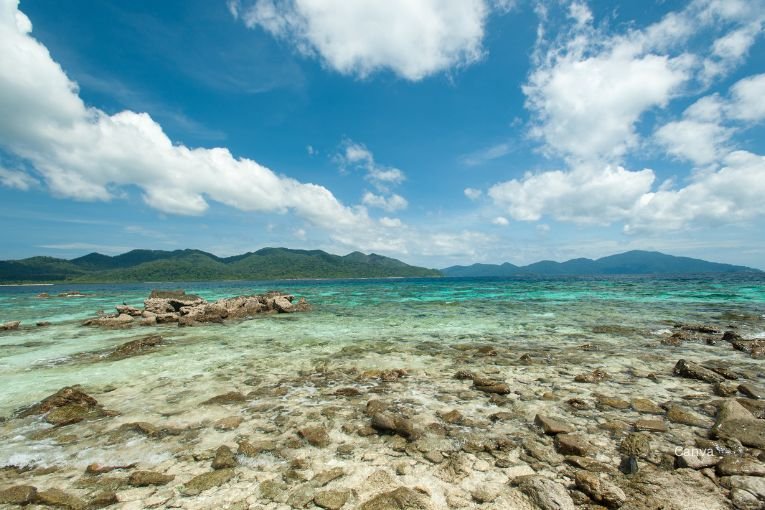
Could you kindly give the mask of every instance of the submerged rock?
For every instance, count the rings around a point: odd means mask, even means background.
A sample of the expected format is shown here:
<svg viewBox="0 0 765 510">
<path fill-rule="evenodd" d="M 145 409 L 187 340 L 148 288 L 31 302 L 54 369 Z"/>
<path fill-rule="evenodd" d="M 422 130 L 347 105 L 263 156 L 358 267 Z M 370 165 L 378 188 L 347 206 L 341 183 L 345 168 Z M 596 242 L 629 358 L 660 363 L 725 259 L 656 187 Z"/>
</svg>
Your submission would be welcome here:
<svg viewBox="0 0 765 510">
<path fill-rule="evenodd" d="M 435 510 L 435 506 L 427 496 L 413 489 L 406 487 L 400 487 L 392 491 L 379 494 L 362 504 L 358 510 Z"/>
<path fill-rule="evenodd" d="M 564 433 L 569 433 L 574 431 L 574 428 L 556 419 L 537 414 L 535 418 L 535 424 L 541 427 L 545 434 L 552 435 Z"/>
<path fill-rule="evenodd" d="M 308 443 L 313 446 L 321 448 L 328 446 L 330 443 L 330 438 L 326 428 L 319 426 L 312 427 L 304 427 L 298 431 L 299 435 Z"/>
<path fill-rule="evenodd" d="M 61 408 L 67 406 L 78 406 L 89 409 L 98 406 L 96 399 L 85 393 L 77 386 L 71 386 L 60 389 L 55 393 L 47 397 L 38 403 L 33 405 L 26 409 L 22 410 L 18 413 L 18 417 L 24 417 L 43 414 L 57 408 Z"/>
<path fill-rule="evenodd" d="M 204 473 L 193 478 L 182 487 L 181 493 L 186 496 L 193 496 L 210 489 L 221 485 L 232 479 L 235 475 L 235 471 L 231 468 L 227 468 Z"/>
<path fill-rule="evenodd" d="M 536 506 L 542 510 L 575 510 L 574 502 L 564 486 L 557 482 L 548 478 L 538 475 L 530 475 L 516 478 L 512 482 L 524 493 L 531 499 Z"/>
<path fill-rule="evenodd" d="M 37 488 L 30 485 L 16 485 L 18 486 L 13 486 L 0 491 L 0 504 L 19 505 L 27 505 L 31 503 L 36 499 L 37 493 Z"/>
<path fill-rule="evenodd" d="M 204 405 L 223 405 L 230 404 L 243 403 L 247 401 L 246 396 L 240 392 L 235 391 L 231 391 L 224 394 L 218 395 L 207 400 L 201 403 Z"/>
<path fill-rule="evenodd" d="M 582 383 L 598 383 L 608 379 L 610 375 L 604 370 L 600 369 L 596 369 L 589 373 L 580 374 L 575 377 L 574 381 Z"/>
<path fill-rule="evenodd" d="M 486 393 L 505 395 L 511 392 L 509 385 L 504 382 L 487 379 L 480 377 L 475 377 L 473 380 L 473 385 L 476 390 Z"/>
<path fill-rule="evenodd" d="M 674 374 L 682 377 L 695 379 L 710 383 L 718 383 L 724 381 L 724 377 L 709 369 L 695 363 L 682 359 L 678 361 L 673 370 Z"/>
<path fill-rule="evenodd" d="M 397 434 L 409 440 L 415 440 L 417 435 L 411 421 L 401 416 L 388 413 L 377 413 L 372 416 L 371 425 L 374 429 L 381 433 Z"/>
<path fill-rule="evenodd" d="M 604 476 L 598 476 L 597 474 L 582 470 L 576 472 L 575 477 L 575 481 L 576 487 L 589 496 L 595 502 L 600 503 L 609 508 L 619 508 L 626 502 L 626 494 L 618 487 L 612 483 Z"/>
<path fill-rule="evenodd" d="M 317 492 L 313 500 L 314 504 L 319 507 L 328 510 L 340 510 L 346 503 L 350 495 L 350 491 L 346 490 L 327 490 L 323 491 Z"/>
<path fill-rule="evenodd" d="M 238 463 L 232 450 L 227 445 L 221 445 L 216 451 L 215 456 L 212 462 L 211 467 L 216 470 L 236 467 Z"/>
<path fill-rule="evenodd" d="M 19 329 L 21 322 L 22 321 L 11 321 L 0 324 L 0 331 L 10 331 Z"/>
<path fill-rule="evenodd" d="M 35 501 L 43 505 L 57 507 L 61 507 L 73 510 L 83 510 L 87 507 L 87 503 L 83 500 L 62 490 L 56 488 L 53 488 L 38 492 Z"/>
<path fill-rule="evenodd" d="M 175 475 L 165 475 L 165 474 L 153 471 L 135 471 L 129 477 L 128 482 L 130 485 L 138 487 L 165 485 L 174 479 Z"/>
<path fill-rule="evenodd" d="M 146 352 L 151 351 L 156 347 L 163 343 L 163 337 L 159 335 L 150 335 L 122 344 L 105 357 L 109 360 L 118 360 L 146 353 Z"/>
</svg>

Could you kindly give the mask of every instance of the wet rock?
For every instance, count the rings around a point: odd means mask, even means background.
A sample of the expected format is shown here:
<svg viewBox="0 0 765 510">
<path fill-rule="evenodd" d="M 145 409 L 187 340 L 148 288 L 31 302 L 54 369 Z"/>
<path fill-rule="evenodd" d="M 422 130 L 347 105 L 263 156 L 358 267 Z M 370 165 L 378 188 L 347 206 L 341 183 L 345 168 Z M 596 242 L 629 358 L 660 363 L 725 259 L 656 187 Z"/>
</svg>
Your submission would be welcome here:
<svg viewBox="0 0 765 510">
<path fill-rule="evenodd" d="M 666 416 L 669 421 L 675 423 L 704 428 L 711 426 L 711 420 L 697 415 L 682 407 L 675 405 L 669 405 Z"/>
<path fill-rule="evenodd" d="M 667 428 L 665 422 L 662 420 L 647 420 L 643 419 L 641 420 L 637 420 L 634 425 L 636 431 L 659 432 L 666 432 Z"/>
<path fill-rule="evenodd" d="M 333 468 L 319 473 L 311 479 L 311 484 L 317 487 L 321 487 L 326 485 L 330 482 L 339 478 L 345 475 L 345 471 L 341 468 Z"/>
<path fill-rule="evenodd" d="M 134 321 L 134 317 L 126 314 L 121 314 L 116 316 L 103 316 L 96 318 L 86 320 L 82 325 L 89 326 L 97 326 L 105 328 L 120 329 L 130 327 Z"/>
<path fill-rule="evenodd" d="M 678 361 L 673 370 L 674 374 L 681 377 L 699 380 L 710 383 L 716 383 L 721 382 L 726 379 L 722 376 L 714 372 L 695 363 L 682 359 Z"/>
<path fill-rule="evenodd" d="M 9 331 L 18 330 L 21 324 L 21 321 L 11 321 L 0 324 L 0 331 Z"/>
<path fill-rule="evenodd" d="M 717 361 L 709 361 L 705 363 L 704 362 L 703 367 L 713 371 L 714 372 L 729 380 L 736 380 L 742 377 L 738 373 L 729 368 L 727 365 Z"/>
<path fill-rule="evenodd" d="M 235 475 L 234 469 L 229 468 L 227 469 L 222 469 L 204 473 L 193 478 L 182 487 L 181 493 L 186 496 L 193 496 L 210 489 L 222 485 L 232 479 Z"/>
<path fill-rule="evenodd" d="M 224 394 L 218 395 L 207 400 L 201 403 L 204 405 L 222 405 L 243 403 L 247 401 L 246 396 L 240 392 L 235 391 L 231 391 Z"/>
<path fill-rule="evenodd" d="M 601 408 L 606 407 L 617 409 L 626 409 L 630 407 L 630 403 L 624 400 L 620 399 L 616 397 L 612 397 L 598 394 L 596 396 L 596 400 L 598 404 Z"/>
<path fill-rule="evenodd" d="M 575 478 L 575 483 L 576 487 L 589 496 L 595 502 L 600 503 L 609 508 L 619 508 L 626 502 L 626 494 L 618 487 L 609 481 L 604 477 L 584 470 L 576 471 Z"/>
<path fill-rule="evenodd" d="M 211 467 L 216 470 L 236 467 L 238 463 L 232 450 L 227 445 L 221 445 L 216 451 L 214 458 L 211 464 Z"/>
<path fill-rule="evenodd" d="M 475 377 L 473 380 L 473 387 L 477 390 L 486 393 L 503 395 L 508 394 L 511 392 L 509 385 L 503 382 L 479 377 Z"/>
<path fill-rule="evenodd" d="M 325 491 L 321 491 L 316 493 L 313 500 L 314 504 L 319 507 L 328 510 L 340 510 L 345 504 L 349 498 L 351 492 L 347 490 L 327 490 Z"/>
<path fill-rule="evenodd" d="M 564 486 L 557 482 L 545 477 L 537 475 L 532 475 L 515 478 L 513 482 L 521 491 L 527 495 L 540 510 L 575 510 L 574 502 L 566 490 Z"/>
<path fill-rule="evenodd" d="M 434 464 L 439 464 L 444 461 L 444 456 L 440 452 L 433 450 L 435 451 L 429 451 L 424 454 L 423 457 L 430 462 Z"/>
<path fill-rule="evenodd" d="M 36 502 L 43 505 L 57 507 L 61 507 L 73 510 L 84 510 L 87 506 L 85 501 L 75 496 L 56 488 L 53 488 L 38 492 L 35 501 Z"/>
<path fill-rule="evenodd" d="M 642 398 L 634 398 L 631 402 L 631 406 L 633 410 L 640 413 L 653 414 L 664 414 L 664 410 L 652 401 L 648 399 Z"/>
<path fill-rule="evenodd" d="M 741 340 L 732 342 L 733 347 L 738 350 L 750 354 L 752 358 L 757 358 L 757 359 L 765 357 L 765 340 L 761 339 L 755 340 Z"/>
<path fill-rule="evenodd" d="M 765 400 L 761 400 L 742 398 L 738 398 L 737 401 L 739 403 L 745 408 L 750 411 L 754 418 L 765 419 Z"/>
<path fill-rule="evenodd" d="M 639 471 L 639 464 L 636 456 L 632 455 L 629 455 L 622 458 L 619 467 L 619 471 L 626 475 L 633 475 Z"/>
<path fill-rule="evenodd" d="M 765 478 L 748 476 L 730 476 L 731 498 L 737 510 L 761 510 L 765 501 Z"/>
<path fill-rule="evenodd" d="M 181 434 L 184 430 L 173 427 L 159 427 L 147 422 L 131 422 L 120 425 L 116 431 L 117 434 L 122 434 L 132 432 L 156 439 L 160 439 L 169 436 L 176 436 Z"/>
<path fill-rule="evenodd" d="M 21 411 L 17 416 L 24 417 L 47 413 L 53 409 L 70 405 L 79 405 L 85 407 L 93 407 L 98 405 L 97 400 L 88 395 L 77 386 L 66 387 L 47 397 L 38 403 L 28 408 Z"/>
<path fill-rule="evenodd" d="M 651 452 L 650 436 L 647 433 L 635 432 L 627 435 L 620 444 L 619 450 L 626 455 L 640 458 L 644 458 L 649 456 Z"/>
<path fill-rule="evenodd" d="M 459 380 L 472 380 L 477 376 L 472 372 L 464 370 L 459 370 L 461 371 L 457 371 L 454 375 L 453 378 Z"/>
<path fill-rule="evenodd" d="M 51 323 L 48 321 L 38 321 L 34 324 L 38 327 L 45 327 L 50 326 Z"/>
<path fill-rule="evenodd" d="M 556 419 L 537 414 L 535 418 L 534 423 L 542 428 L 545 434 L 550 435 L 555 435 L 563 433 L 569 433 L 574 432 L 573 428 L 565 423 Z"/>
<path fill-rule="evenodd" d="M 128 479 L 129 484 L 136 487 L 155 486 L 166 485 L 176 477 L 172 475 L 167 475 L 159 472 L 139 470 L 132 473 Z"/>
<path fill-rule="evenodd" d="M 131 341 L 121 345 L 108 355 L 105 358 L 109 360 L 118 360 L 146 353 L 152 351 L 156 347 L 163 343 L 163 337 L 156 335 L 152 335 Z"/>
<path fill-rule="evenodd" d="M 440 412 L 436 414 L 445 422 L 451 424 L 457 424 L 463 421 L 463 415 L 457 410 L 453 410 L 448 412 Z"/>
<path fill-rule="evenodd" d="M 723 439 L 735 439 L 741 442 L 743 445 L 755 448 L 765 449 L 765 420 L 756 419 L 750 412 L 735 400 L 728 400 L 721 405 L 718 411 L 715 423 L 711 430 L 711 434 L 715 437 Z"/>
<path fill-rule="evenodd" d="M 363 503 L 358 510 L 435 510 L 435 506 L 427 496 L 413 489 L 406 487 L 400 487 L 392 491 L 379 494 Z"/>
<path fill-rule="evenodd" d="M 87 466 L 85 472 L 87 474 L 96 475 L 105 474 L 116 470 L 129 469 L 135 468 L 136 464 L 134 463 L 127 465 L 106 466 L 96 463 L 94 463 Z"/>
<path fill-rule="evenodd" d="M 215 422 L 214 427 L 216 430 L 225 431 L 235 430 L 242 424 L 243 418 L 239 416 L 229 416 L 220 419 Z"/>
<path fill-rule="evenodd" d="M 315 447 L 324 448 L 330 444 L 330 438 L 326 428 L 319 426 L 314 426 L 312 427 L 305 427 L 299 430 L 298 433 L 306 442 Z"/>
<path fill-rule="evenodd" d="M 16 485 L 18 486 L 13 486 L 0 491 L 0 504 L 21 505 L 27 505 L 31 503 L 36 499 L 37 493 L 36 487 L 29 485 Z"/>
<path fill-rule="evenodd" d="M 558 452 L 563 455 L 571 455 L 584 456 L 588 455 L 592 447 L 590 443 L 583 437 L 577 434 L 558 434 L 555 438 L 555 447 Z"/>
<path fill-rule="evenodd" d="M 586 401 L 582 399 L 578 398 L 572 398 L 567 400 L 567 404 L 573 408 L 577 410 L 586 410 L 591 409 L 592 406 Z"/>
<path fill-rule="evenodd" d="M 745 383 L 738 386 L 738 390 L 744 395 L 749 398 L 756 399 L 756 400 L 765 399 L 765 389 L 762 388 L 749 383 Z"/>
<path fill-rule="evenodd" d="M 375 430 L 381 433 L 396 434 L 401 436 L 409 440 L 414 440 L 418 436 L 411 421 L 399 415 L 388 413 L 377 413 L 372 416 L 371 425 Z"/>
<path fill-rule="evenodd" d="M 478 488 L 471 491 L 471 497 L 475 502 L 479 504 L 483 504 L 490 503 L 496 500 L 499 495 L 499 491 L 496 487 L 490 486 L 483 486 Z"/>
<path fill-rule="evenodd" d="M 87 407 L 75 404 L 71 404 L 53 409 L 45 415 L 45 420 L 49 423 L 58 427 L 77 423 L 87 419 L 93 419 L 105 416 L 107 414 L 99 407 Z"/>
<path fill-rule="evenodd" d="M 577 375 L 574 380 L 575 382 L 586 383 L 599 383 L 609 378 L 609 374 L 604 370 L 600 369 L 596 369 L 589 373 Z"/>
<path fill-rule="evenodd" d="M 622 486 L 627 496 L 627 502 L 623 507 L 632 510 L 694 510 L 698 509 L 711 510 L 730 510 L 730 505 L 722 490 L 699 471 L 688 469 L 679 469 L 672 471 L 657 470 L 649 466 L 629 478 L 629 483 Z"/>
<path fill-rule="evenodd" d="M 98 508 L 102 508 L 117 504 L 119 500 L 116 493 L 112 491 L 103 491 L 98 493 L 94 496 L 88 501 L 88 509 Z"/>
<path fill-rule="evenodd" d="M 713 390 L 714 394 L 720 396 L 725 397 L 729 397 L 735 395 L 738 391 L 738 386 L 734 383 L 723 381 L 724 382 L 715 383 Z"/>
<path fill-rule="evenodd" d="M 274 451 L 278 449 L 277 443 L 273 441 L 258 441 L 252 442 L 245 440 L 243 440 L 238 443 L 238 449 L 237 454 L 249 457 L 255 457 L 261 453 Z"/>
<path fill-rule="evenodd" d="M 135 317 L 140 317 L 143 312 L 139 309 L 132 306 L 122 304 L 124 305 L 119 305 L 115 307 L 118 314 L 124 314 L 129 315 Z"/>
<path fill-rule="evenodd" d="M 729 456 L 722 459 L 717 465 L 716 471 L 719 476 L 726 476 L 737 475 L 765 477 L 765 464 L 757 460 L 752 458 Z"/>
<path fill-rule="evenodd" d="M 337 396 L 352 397 L 361 395 L 361 391 L 356 388 L 350 387 L 342 388 L 337 389 L 333 394 Z"/>
</svg>

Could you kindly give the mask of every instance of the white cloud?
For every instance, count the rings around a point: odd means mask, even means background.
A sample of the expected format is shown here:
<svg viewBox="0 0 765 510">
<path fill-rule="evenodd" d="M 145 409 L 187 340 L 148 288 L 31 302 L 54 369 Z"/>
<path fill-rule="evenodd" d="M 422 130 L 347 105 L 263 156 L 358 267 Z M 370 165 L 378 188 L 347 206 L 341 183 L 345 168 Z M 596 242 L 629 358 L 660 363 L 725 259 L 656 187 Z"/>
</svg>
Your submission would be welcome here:
<svg viewBox="0 0 765 510">
<path fill-rule="evenodd" d="M 502 142 L 463 156 L 461 160 L 466 166 L 477 166 L 502 157 L 508 154 L 513 150 L 513 146 L 508 142 Z"/>
<path fill-rule="evenodd" d="M 372 228 L 374 224 L 363 207 L 349 207 L 342 204 L 324 187 L 299 181 L 280 175 L 250 159 L 236 158 L 225 148 L 191 148 L 172 142 L 157 123 L 148 114 L 124 111 L 111 116 L 95 108 L 86 107 L 79 96 L 77 87 L 51 57 L 47 49 L 30 35 L 31 23 L 17 8 L 15 0 L 0 0 L 0 145 L 5 150 L 31 163 L 52 192 L 60 196 L 82 200 L 110 200 L 120 195 L 125 186 L 135 186 L 142 191 L 144 200 L 150 206 L 165 213 L 193 215 L 204 213 L 210 199 L 241 210 L 280 213 L 290 211 L 331 232 Z M 18 186 L 29 185 L 29 181 L 18 175 L 5 173 L 6 179 Z"/>
<path fill-rule="evenodd" d="M 37 180 L 25 172 L 16 170 L 7 169 L 0 167 L 0 185 L 25 191 L 39 184 Z"/>
<path fill-rule="evenodd" d="M 405 173 L 399 169 L 392 167 L 383 166 L 376 163 L 373 153 L 363 144 L 347 139 L 342 144 L 342 152 L 335 157 L 342 170 L 353 168 L 365 171 L 365 179 L 375 186 L 378 191 L 385 192 L 390 191 L 390 187 L 402 183 L 406 178 Z"/>
<path fill-rule="evenodd" d="M 756 122 L 765 119 L 765 84 L 765 74 L 758 74 L 741 80 L 731 87 L 731 98 L 727 113 L 731 118 L 739 120 Z"/>
<path fill-rule="evenodd" d="M 492 220 L 492 224 L 499 226 L 505 226 L 509 225 L 509 220 L 506 218 L 502 216 L 497 216 Z"/>
<path fill-rule="evenodd" d="M 607 224 L 627 217 L 632 207 L 641 196 L 649 191 L 655 179 L 653 171 L 647 169 L 639 171 L 630 171 L 623 168 L 609 166 L 602 168 L 582 165 L 571 171 L 550 171 L 534 174 L 528 173 L 521 179 L 515 179 L 494 185 L 489 189 L 488 194 L 496 204 L 505 209 L 515 220 L 536 221 L 547 215 L 559 220 L 590 224 Z"/>
<path fill-rule="evenodd" d="M 407 200 L 398 194 L 393 194 L 387 197 L 382 195 L 377 195 L 370 192 L 365 192 L 362 198 L 362 203 L 370 207 L 374 207 L 382 209 L 389 212 L 393 212 L 398 210 L 405 209 L 408 205 Z"/>
<path fill-rule="evenodd" d="M 482 191 L 480 189 L 472 188 L 469 187 L 464 189 L 464 195 L 471 200 L 475 200 L 479 199 L 482 195 Z"/>
<path fill-rule="evenodd" d="M 403 226 L 403 225 L 400 219 L 396 218 L 382 217 L 379 221 L 382 226 L 389 228 L 399 228 Z"/>
<path fill-rule="evenodd" d="M 307 238 L 307 234 L 306 230 L 302 228 L 299 228 L 293 231 L 293 233 L 294 237 L 299 240 L 304 240 Z"/>
<path fill-rule="evenodd" d="M 341 73 L 363 77 L 380 70 L 389 70 L 408 80 L 419 80 L 429 75 L 455 67 L 468 65 L 480 59 L 484 51 L 482 45 L 486 20 L 492 7 L 484 0 L 390 0 L 383 2 L 376 0 L 256 0 L 243 7 L 236 1 L 232 13 L 242 19 L 249 28 L 259 27 L 276 37 L 286 41 L 302 54 L 309 56 L 318 56 L 325 65 Z M 509 3 L 505 1 L 495 6 L 501 10 L 509 9 Z"/>
</svg>

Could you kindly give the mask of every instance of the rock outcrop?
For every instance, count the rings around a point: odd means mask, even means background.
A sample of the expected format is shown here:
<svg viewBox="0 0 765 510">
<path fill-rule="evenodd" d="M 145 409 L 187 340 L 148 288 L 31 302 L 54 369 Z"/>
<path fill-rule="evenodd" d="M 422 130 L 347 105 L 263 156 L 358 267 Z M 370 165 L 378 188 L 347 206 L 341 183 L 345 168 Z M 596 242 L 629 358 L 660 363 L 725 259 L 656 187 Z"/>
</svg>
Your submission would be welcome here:
<svg viewBox="0 0 765 510">
<path fill-rule="evenodd" d="M 125 304 L 116 306 L 114 314 L 101 314 L 97 317 L 85 321 L 83 325 L 120 329 L 140 325 L 149 326 L 159 324 L 176 323 L 182 326 L 191 326 L 203 323 L 221 323 L 227 320 L 244 320 L 259 314 L 300 312 L 310 310 L 310 306 L 303 297 L 295 304 L 294 296 L 276 291 L 270 291 L 264 294 L 224 298 L 214 302 L 209 302 L 195 294 L 186 294 L 184 290 L 170 291 L 154 290 L 144 302 L 144 310 Z"/>
</svg>

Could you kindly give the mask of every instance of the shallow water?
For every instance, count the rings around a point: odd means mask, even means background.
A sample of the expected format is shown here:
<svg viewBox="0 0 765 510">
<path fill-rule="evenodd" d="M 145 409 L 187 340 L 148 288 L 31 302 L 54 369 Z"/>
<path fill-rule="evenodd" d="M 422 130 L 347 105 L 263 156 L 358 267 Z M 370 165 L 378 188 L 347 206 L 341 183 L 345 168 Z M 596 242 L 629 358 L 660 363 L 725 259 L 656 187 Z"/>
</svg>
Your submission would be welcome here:
<svg viewBox="0 0 765 510">
<path fill-rule="evenodd" d="M 468 386 L 451 378 L 456 369 L 467 368 L 508 381 L 522 401 L 546 390 L 559 393 L 561 399 L 591 395 L 591 390 L 570 385 L 574 375 L 601 367 L 613 375 L 612 383 L 598 389 L 627 398 L 636 394 L 662 402 L 688 393 L 688 382 L 666 379 L 663 384 L 631 376 L 636 370 L 669 374 L 676 358 L 719 360 L 762 378 L 761 364 L 732 349 L 691 343 L 671 351 L 657 347 L 677 323 L 712 324 L 724 330 L 731 324 L 745 338 L 765 337 L 765 275 L 738 275 L 661 277 L 413 279 L 93 285 L 0 288 L 0 322 L 22 320 L 22 330 L 0 334 L 0 415 L 10 416 L 14 410 L 33 403 L 67 385 L 80 384 L 109 409 L 118 410 L 122 416 L 91 425 L 75 424 L 82 440 L 69 445 L 60 438 L 29 439 L 49 425 L 36 421 L 5 425 L 0 444 L 0 465 L 63 466 L 80 469 L 93 462 L 171 466 L 180 472 L 179 454 L 185 447 L 172 441 L 161 446 L 139 437 L 117 446 L 102 438 L 120 423 L 137 421 L 166 422 L 183 427 L 199 426 L 232 414 L 229 408 L 198 406 L 205 399 L 235 389 L 246 393 L 253 388 L 284 388 L 284 393 L 257 400 L 276 414 L 260 417 L 250 408 L 234 411 L 250 420 L 236 433 L 211 432 L 193 440 L 197 451 L 232 442 L 243 433 L 258 439 L 286 434 L 284 428 L 267 424 L 277 415 L 286 420 L 311 420 L 338 402 L 327 397 L 328 388 L 352 384 L 363 391 L 379 391 L 416 410 L 421 417 L 435 419 L 436 412 L 457 403 L 463 415 L 487 415 L 499 409 L 485 400 L 466 401 L 458 395 Z M 181 288 L 210 300 L 277 289 L 305 298 L 314 308 L 308 313 L 271 315 L 236 323 L 179 328 L 175 325 L 109 330 L 81 326 L 83 320 L 123 302 L 140 307 L 152 288 Z M 81 354 L 99 352 L 151 333 L 161 333 L 166 343 L 154 352 L 117 361 L 97 361 Z M 365 371 L 404 368 L 410 373 L 409 383 L 393 383 L 382 388 L 377 381 L 357 377 Z M 539 409 L 561 414 L 556 402 L 542 402 L 514 409 L 523 420 L 531 420 Z M 263 455 L 249 464 L 267 474 L 281 460 Z M 483 358 L 473 350 L 480 345 L 491 345 L 500 353 Z M 40 291 L 54 296 L 63 291 L 81 291 L 85 296 L 38 298 Z M 526 352 L 536 360 L 533 367 L 519 367 L 515 361 Z M 315 460 L 329 465 L 354 462 L 316 456 Z M 333 442 L 349 440 L 338 429 L 332 429 Z M 509 435 L 527 428 L 526 423 L 506 428 Z M 355 459 L 353 473 L 364 473 L 360 459 Z M 35 327 L 37 321 L 49 321 L 51 326 Z"/>
</svg>

